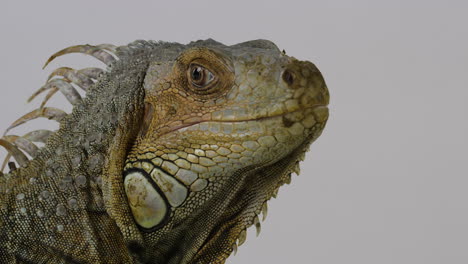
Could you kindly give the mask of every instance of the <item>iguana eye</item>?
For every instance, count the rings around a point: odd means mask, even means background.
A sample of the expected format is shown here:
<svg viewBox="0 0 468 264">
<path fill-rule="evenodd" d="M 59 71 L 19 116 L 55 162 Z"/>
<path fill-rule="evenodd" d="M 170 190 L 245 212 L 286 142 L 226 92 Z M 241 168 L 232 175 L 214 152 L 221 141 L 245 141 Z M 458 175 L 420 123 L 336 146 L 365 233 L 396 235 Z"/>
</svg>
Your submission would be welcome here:
<svg viewBox="0 0 468 264">
<path fill-rule="evenodd" d="M 191 81 L 194 86 L 199 88 L 203 88 L 215 80 L 215 78 L 214 74 L 202 66 L 201 66 L 197 64 L 191 64 L 189 69 L 190 77 Z"/>
<path fill-rule="evenodd" d="M 195 47 L 182 52 L 177 58 L 173 67 L 174 76 L 178 76 L 177 82 L 179 82 L 184 90 L 189 93 L 190 97 L 198 101 L 205 101 L 216 98 L 226 94 L 233 87 L 235 75 L 233 64 L 230 58 L 215 51 L 207 48 Z"/>
</svg>

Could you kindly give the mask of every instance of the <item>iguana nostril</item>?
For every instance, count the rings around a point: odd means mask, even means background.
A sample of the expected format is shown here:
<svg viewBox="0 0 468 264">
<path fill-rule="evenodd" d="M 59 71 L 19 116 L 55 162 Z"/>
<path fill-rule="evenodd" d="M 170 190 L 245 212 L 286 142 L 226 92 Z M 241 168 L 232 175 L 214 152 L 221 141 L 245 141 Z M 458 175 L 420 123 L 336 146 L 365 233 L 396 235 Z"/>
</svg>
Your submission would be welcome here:
<svg viewBox="0 0 468 264">
<path fill-rule="evenodd" d="M 283 81 L 285 81 L 289 86 L 293 85 L 294 81 L 294 74 L 289 70 L 285 70 L 283 73 L 282 77 Z"/>
</svg>

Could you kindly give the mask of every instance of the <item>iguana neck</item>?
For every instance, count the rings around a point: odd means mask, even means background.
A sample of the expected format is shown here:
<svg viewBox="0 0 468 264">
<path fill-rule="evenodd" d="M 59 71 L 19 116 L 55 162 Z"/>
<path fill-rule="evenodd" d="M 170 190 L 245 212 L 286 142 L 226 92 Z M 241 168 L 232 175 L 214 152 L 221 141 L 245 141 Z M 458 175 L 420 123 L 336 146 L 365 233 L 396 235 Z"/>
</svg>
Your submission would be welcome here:
<svg viewBox="0 0 468 264">
<path fill-rule="evenodd" d="M 0 193 L 1 214 L 0 221 L 0 239 L 7 242 L 0 246 L 0 252 L 26 261 L 39 259 L 56 260 L 60 262 L 63 258 L 78 262 L 106 263 L 111 259 L 119 259 L 130 262 L 131 258 L 116 224 L 107 213 L 102 187 L 106 180 L 104 173 L 109 154 L 114 151 L 112 145 L 118 129 L 131 131 L 138 128 L 139 116 L 141 116 L 144 94 L 142 84 L 147 64 L 136 55 L 113 64 L 109 72 L 94 85 L 83 102 L 75 106 L 72 113 L 62 121 L 60 129 L 50 137 L 46 145 L 40 152 L 37 157 L 25 166 L 1 178 Z M 123 240 L 119 243 L 123 248 L 116 248 L 115 240 Z M 106 237 L 105 234 L 116 234 L 112 237 Z M 30 248 L 33 244 L 36 250 Z M 126 147 L 124 141 L 121 146 Z"/>
</svg>

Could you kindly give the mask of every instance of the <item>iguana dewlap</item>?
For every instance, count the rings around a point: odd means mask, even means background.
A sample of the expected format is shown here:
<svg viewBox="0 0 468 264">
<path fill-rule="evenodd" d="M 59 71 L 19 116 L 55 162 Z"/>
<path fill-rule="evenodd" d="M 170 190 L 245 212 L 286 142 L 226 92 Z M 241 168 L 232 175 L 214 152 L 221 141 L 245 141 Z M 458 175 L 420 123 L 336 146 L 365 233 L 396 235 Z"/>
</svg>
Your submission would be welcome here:
<svg viewBox="0 0 468 264">
<path fill-rule="evenodd" d="M 56 132 L 37 130 L 23 136 L 5 135 L 0 142 L 19 165 L 18 169 L 10 162 L 11 172 L 0 175 L 0 263 L 222 263 L 246 238 L 246 229 L 253 224 L 260 229 L 259 215 L 266 216 L 267 201 L 274 196 L 281 185 L 290 182 L 292 172 L 298 173 L 298 166 L 309 146 L 321 133 L 328 118 L 329 93 L 322 76 L 314 64 L 287 56 L 270 41 L 258 40 L 227 46 L 212 40 L 204 40 L 184 45 L 176 43 L 137 41 L 126 46 L 100 45 L 96 46 L 84 45 L 67 48 L 53 55 L 49 60 L 68 53 L 79 52 L 91 55 L 107 64 L 107 69 L 89 68 L 79 70 L 63 67 L 54 71 L 44 86 L 29 99 L 47 91 L 42 107 L 18 119 L 7 131 L 32 119 L 43 117 L 60 121 L 60 129 Z M 58 91 L 74 106 L 71 114 L 44 105 Z M 34 142 L 46 142 L 44 147 L 38 148 Z M 81 96 L 77 89 L 86 90 L 86 97 Z"/>
</svg>

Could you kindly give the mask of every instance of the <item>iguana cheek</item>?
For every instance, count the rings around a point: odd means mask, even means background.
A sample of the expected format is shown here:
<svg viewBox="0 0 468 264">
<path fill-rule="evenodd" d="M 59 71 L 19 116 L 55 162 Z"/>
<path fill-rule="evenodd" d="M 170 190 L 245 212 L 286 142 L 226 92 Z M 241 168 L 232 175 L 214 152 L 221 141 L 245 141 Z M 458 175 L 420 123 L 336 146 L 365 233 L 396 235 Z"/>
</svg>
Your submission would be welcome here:
<svg viewBox="0 0 468 264">
<path fill-rule="evenodd" d="M 137 171 L 129 173 L 125 178 L 124 183 L 127 198 L 135 220 L 138 224 L 140 226 L 146 229 L 150 229 L 155 227 L 164 221 L 169 211 L 165 201 L 162 197 L 146 177 L 141 173 Z"/>
</svg>

